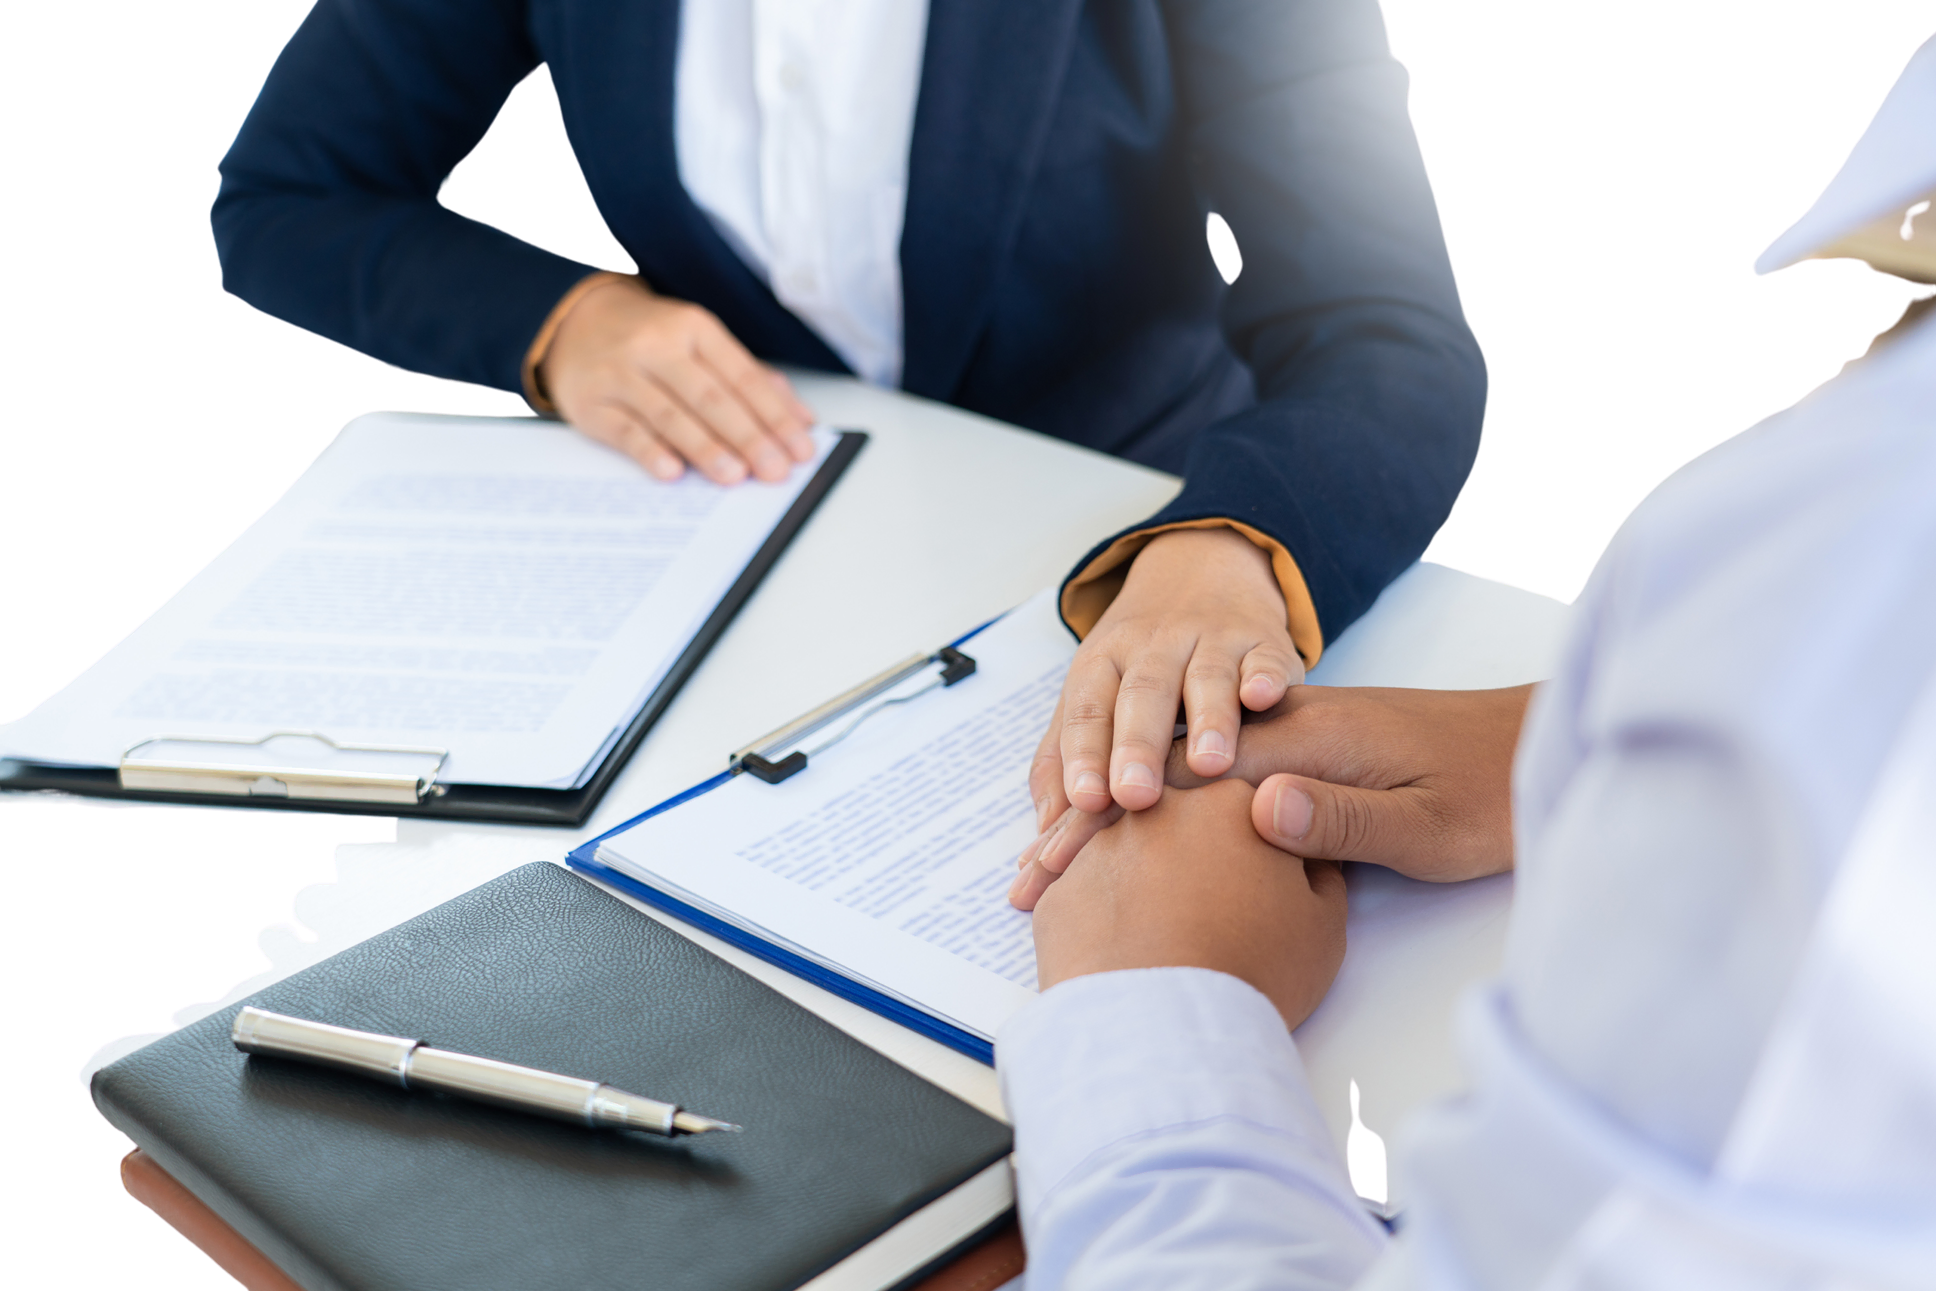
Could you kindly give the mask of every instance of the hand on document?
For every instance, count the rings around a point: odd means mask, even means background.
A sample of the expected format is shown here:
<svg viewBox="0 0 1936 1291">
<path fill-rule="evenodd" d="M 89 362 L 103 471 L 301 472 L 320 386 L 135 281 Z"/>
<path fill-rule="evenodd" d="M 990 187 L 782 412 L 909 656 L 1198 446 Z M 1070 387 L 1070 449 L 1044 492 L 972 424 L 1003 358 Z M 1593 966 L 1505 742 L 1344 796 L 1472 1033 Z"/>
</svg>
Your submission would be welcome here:
<svg viewBox="0 0 1936 1291">
<path fill-rule="evenodd" d="M 1378 863 L 1415 879 L 1446 883 L 1502 872 L 1513 864 L 1510 804 L 1512 759 L 1532 687 L 1468 691 L 1298 686 L 1265 719 L 1243 725 L 1234 765 L 1220 778 L 1197 775 L 1181 740 L 1171 749 L 1165 782 L 1189 789 L 1223 777 L 1256 786 L 1250 821 L 1262 839 L 1297 856 Z M 1123 817 L 1121 807 L 1101 813 L 1067 810 L 1022 853 L 1011 901 L 1029 910 L 1098 834 Z"/>
<path fill-rule="evenodd" d="M 1269 998 L 1292 1029 L 1313 1011 L 1333 982 L 1345 950 L 1346 891 L 1339 865 L 1325 861 L 1291 862 L 1252 831 L 1246 813 L 1252 791 L 1240 782 L 1223 782 L 1192 790 L 1171 790 L 1157 806 L 1129 815 L 1096 837 L 1037 905 L 1034 918 L 1038 984 L 1044 990 L 1075 976 L 1136 968 L 1199 967 L 1227 973 L 1249 983 Z"/>
<path fill-rule="evenodd" d="M 808 431 L 815 420 L 782 375 L 758 362 L 709 311 L 697 305 L 657 295 L 635 278 L 613 275 L 590 286 L 565 313 L 539 366 L 540 383 L 567 422 L 591 437 L 629 455 L 659 479 L 676 479 L 689 463 L 717 484 L 736 484 L 749 475 L 770 483 L 786 478 L 792 466 L 815 455 Z"/>
</svg>

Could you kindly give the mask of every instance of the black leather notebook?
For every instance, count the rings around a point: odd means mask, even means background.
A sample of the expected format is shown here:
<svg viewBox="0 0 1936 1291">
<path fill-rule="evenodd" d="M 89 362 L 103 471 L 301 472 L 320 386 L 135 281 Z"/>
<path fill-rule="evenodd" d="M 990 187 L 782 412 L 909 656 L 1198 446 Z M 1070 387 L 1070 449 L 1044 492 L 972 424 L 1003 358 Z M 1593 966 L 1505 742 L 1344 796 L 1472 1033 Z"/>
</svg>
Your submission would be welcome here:
<svg viewBox="0 0 1936 1291">
<path fill-rule="evenodd" d="M 566 871 L 544 863 L 526 866 L 254 995 L 246 1004 L 597 1080 L 744 1125 L 744 1132 L 674 1140 L 591 1130 L 273 1058 L 245 1058 L 228 1038 L 237 1004 L 97 1072 L 92 1095 L 105 1116 L 309 1291 L 533 1288 L 882 1288 L 907 1284 L 1001 1219 L 1009 1208 L 1008 1128 L 864 1046 L 701 948 Z"/>
</svg>

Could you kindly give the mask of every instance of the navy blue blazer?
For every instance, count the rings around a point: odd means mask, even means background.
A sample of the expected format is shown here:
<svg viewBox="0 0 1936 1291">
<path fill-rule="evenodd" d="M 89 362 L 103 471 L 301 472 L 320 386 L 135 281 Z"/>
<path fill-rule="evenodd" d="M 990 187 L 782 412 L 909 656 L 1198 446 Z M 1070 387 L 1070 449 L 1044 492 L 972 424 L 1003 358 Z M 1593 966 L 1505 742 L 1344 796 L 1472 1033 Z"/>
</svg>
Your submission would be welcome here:
<svg viewBox="0 0 1936 1291">
<path fill-rule="evenodd" d="M 932 0 L 902 236 L 905 389 L 1184 475 L 1184 491 L 1144 528 L 1209 517 L 1236 519 L 1282 544 L 1297 565 L 1326 640 L 1347 626 L 1420 553 L 1446 516 L 1476 453 L 1486 377 L 1463 317 L 1406 106 L 1406 73 L 1390 56 L 1376 0 Z M 319 0 L 278 60 L 225 161 L 213 221 L 227 289 L 265 311 L 402 367 L 518 391 L 523 357 L 554 304 L 592 270 L 441 207 L 438 186 L 483 135 L 512 88 L 541 62 L 549 65 L 571 142 L 602 215 L 654 290 L 704 304 L 760 358 L 839 372 L 845 365 L 729 248 L 680 185 L 671 119 L 680 0 Z M 1215 210 L 1235 230 L 1245 268 L 1227 290 L 1205 249 L 1204 213 Z"/>
</svg>

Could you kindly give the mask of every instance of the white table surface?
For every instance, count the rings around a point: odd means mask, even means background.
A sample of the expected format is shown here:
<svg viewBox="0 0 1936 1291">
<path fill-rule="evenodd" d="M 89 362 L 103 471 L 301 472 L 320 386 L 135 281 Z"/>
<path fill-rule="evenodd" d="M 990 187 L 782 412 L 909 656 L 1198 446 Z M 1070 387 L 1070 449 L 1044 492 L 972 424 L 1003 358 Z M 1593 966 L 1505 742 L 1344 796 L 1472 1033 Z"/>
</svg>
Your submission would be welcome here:
<svg viewBox="0 0 1936 1291">
<path fill-rule="evenodd" d="M 518 865 L 546 860 L 719 768 L 728 749 L 901 657 L 949 638 L 1059 579 L 1093 541 L 1156 510 L 1177 487 L 1169 477 L 930 403 L 829 378 L 801 377 L 802 393 L 832 423 L 872 431 L 870 444 L 633 759 L 583 831 L 441 824 L 321 814 L 120 804 L 44 795 L 0 795 L 0 856 L 7 861 L 9 933 L 0 943 L 10 1007 L 0 1090 L 16 1113 L 3 1216 L 17 1268 L 68 1272 L 83 1285 L 222 1286 L 224 1275 L 120 1190 L 114 1166 L 130 1145 L 91 1108 L 85 1076 L 144 1042 Z M 1364 1123 L 1382 1133 L 1419 1100 L 1457 1087 L 1448 1010 L 1459 989 L 1496 966 L 1511 880 L 1432 888 L 1361 868 L 1352 877 L 1350 952 L 1332 996 L 1299 1034 L 1316 1091 L 1342 1141 L 1349 1080 L 1362 1086 Z M 1565 607 L 1552 599 L 1423 564 L 1398 580 L 1366 617 L 1329 648 L 1314 683 L 1486 687 L 1539 679 L 1548 671 L 1565 624 Z M 988 1110 L 999 1106 L 991 1070 L 696 933 L 692 934 L 839 1025 Z"/>
</svg>

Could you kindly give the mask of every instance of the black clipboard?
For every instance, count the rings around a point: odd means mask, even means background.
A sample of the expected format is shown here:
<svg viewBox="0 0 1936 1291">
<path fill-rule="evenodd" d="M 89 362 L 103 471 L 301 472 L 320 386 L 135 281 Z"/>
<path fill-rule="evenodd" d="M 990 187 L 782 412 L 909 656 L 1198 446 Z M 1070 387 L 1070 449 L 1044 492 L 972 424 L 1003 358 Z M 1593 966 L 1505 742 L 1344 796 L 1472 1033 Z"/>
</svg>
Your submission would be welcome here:
<svg viewBox="0 0 1936 1291">
<path fill-rule="evenodd" d="M 51 791 L 122 800 L 305 811 L 564 827 L 583 825 L 642 741 L 868 441 L 865 431 L 843 429 L 827 457 L 607 753 L 583 787 L 565 790 L 427 781 L 413 802 L 188 792 L 124 787 L 120 767 L 72 767 L 0 758 L 0 791 Z"/>
</svg>

